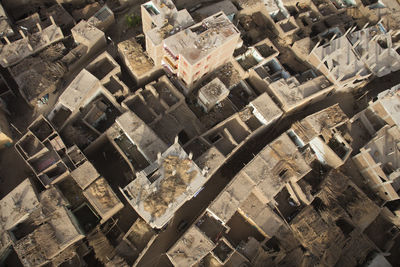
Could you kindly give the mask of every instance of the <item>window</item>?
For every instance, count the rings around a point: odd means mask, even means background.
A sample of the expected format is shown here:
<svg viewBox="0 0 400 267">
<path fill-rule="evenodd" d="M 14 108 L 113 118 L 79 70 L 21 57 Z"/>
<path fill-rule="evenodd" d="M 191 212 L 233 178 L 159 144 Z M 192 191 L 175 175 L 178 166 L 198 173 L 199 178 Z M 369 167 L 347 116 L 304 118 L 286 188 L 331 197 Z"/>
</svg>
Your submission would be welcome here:
<svg viewBox="0 0 400 267">
<path fill-rule="evenodd" d="M 204 69 L 208 69 L 209 65 L 205 65 Z"/>
<path fill-rule="evenodd" d="M 201 62 L 199 62 L 196 66 L 196 67 L 200 67 L 201 66 Z"/>
<path fill-rule="evenodd" d="M 188 74 L 184 71 L 182 71 L 183 76 L 186 77 L 187 75 Z"/>
<path fill-rule="evenodd" d="M 201 71 L 197 71 L 195 74 L 195 76 L 198 76 L 200 72 Z"/>
<path fill-rule="evenodd" d="M 210 60 L 211 56 L 210 54 L 207 58 L 207 60 Z"/>
<path fill-rule="evenodd" d="M 188 65 L 189 64 L 185 61 L 183 61 L 183 64 L 186 68 Z"/>
</svg>

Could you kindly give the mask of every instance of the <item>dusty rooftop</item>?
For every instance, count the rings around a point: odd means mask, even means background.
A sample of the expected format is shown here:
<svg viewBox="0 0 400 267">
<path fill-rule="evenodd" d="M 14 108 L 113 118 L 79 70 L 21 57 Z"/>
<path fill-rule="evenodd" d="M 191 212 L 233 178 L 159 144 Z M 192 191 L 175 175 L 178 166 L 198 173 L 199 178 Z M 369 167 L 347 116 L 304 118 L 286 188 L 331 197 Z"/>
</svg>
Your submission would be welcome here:
<svg viewBox="0 0 400 267">
<path fill-rule="evenodd" d="M 366 228 L 379 214 L 379 208 L 344 175 L 336 170 L 332 170 L 325 179 L 318 195 L 319 198 L 315 200 L 316 204 L 305 207 L 295 218 L 291 224 L 293 230 L 296 236 L 302 243 L 314 255 L 318 258 L 321 264 L 328 265 L 342 264 L 346 263 L 352 265 L 356 262 L 362 262 L 371 250 L 373 250 L 373 246 L 360 231 Z M 348 231 L 344 231 L 343 225 L 337 221 L 349 224 Z M 348 251 L 357 252 L 349 254 Z M 360 227 L 355 229 L 354 225 Z"/>
<path fill-rule="evenodd" d="M 88 93 L 92 91 L 96 87 L 100 87 L 100 83 L 98 79 L 93 75 L 85 69 L 83 69 L 70 84 L 60 96 L 58 101 L 65 107 L 72 111 L 79 107 L 82 101 L 82 100 L 86 98 Z"/>
<path fill-rule="evenodd" d="M 312 170 L 308 164 L 307 164 L 295 145 L 286 134 L 283 134 L 268 145 L 234 177 L 230 183 L 211 204 L 208 209 L 226 223 L 232 217 L 243 201 L 245 201 L 253 189 L 257 188 L 265 202 L 271 201 L 274 197 L 285 185 L 289 181 L 296 181 Z"/>
<path fill-rule="evenodd" d="M 272 121 L 281 116 L 282 116 L 283 113 L 279 107 L 275 104 L 271 98 L 267 93 L 263 93 L 255 99 L 250 102 L 249 105 L 254 108 L 253 112 L 259 120 L 265 124 L 267 124 Z"/>
<path fill-rule="evenodd" d="M 38 207 L 39 203 L 38 197 L 29 179 L 26 179 L 16 187 L 7 195 L 0 201 L 0 213 L 1 215 L 0 232 L 4 230 L 9 230 L 20 222 L 28 217 L 29 213 Z"/>
<path fill-rule="evenodd" d="M 88 161 L 87 161 L 71 172 L 72 177 L 82 189 L 84 189 L 88 186 L 96 179 L 100 176 L 99 174 L 92 164 Z"/>
<path fill-rule="evenodd" d="M 143 4 L 142 7 L 144 7 L 150 15 L 156 26 L 156 27 L 160 27 L 164 25 L 165 23 L 165 19 L 168 18 L 172 19 L 178 12 L 177 8 L 175 6 L 173 1 L 169 0 L 152 0 Z"/>
<path fill-rule="evenodd" d="M 96 180 L 84 190 L 83 194 L 89 201 L 103 219 L 104 222 L 124 207 L 122 203 L 115 194 L 106 180 L 102 176 L 100 178 Z"/>
<path fill-rule="evenodd" d="M 67 71 L 67 68 L 61 60 L 63 57 L 66 50 L 65 46 L 60 41 L 50 46 L 37 55 L 26 58 L 16 65 L 11 68 L 11 72 L 18 85 L 21 92 L 26 98 L 29 101 L 35 100 L 50 92 L 54 92 L 57 88 L 59 82 Z"/>
<path fill-rule="evenodd" d="M 185 59 L 187 61 L 192 64 L 211 53 L 213 49 L 229 41 L 233 38 L 239 38 L 240 34 L 236 28 L 224 14 L 220 12 L 187 29 L 165 39 L 164 43 L 174 55 L 182 55 Z"/>
<path fill-rule="evenodd" d="M 208 102 L 214 103 L 220 100 L 225 94 L 225 98 L 229 93 L 229 91 L 224 84 L 220 81 L 218 77 L 217 77 L 210 82 L 199 90 L 199 97 L 204 97 L 207 101 Z"/>
<path fill-rule="evenodd" d="M 176 14 L 176 16 L 168 20 L 168 22 L 159 27 L 157 27 L 147 32 L 146 35 L 151 39 L 154 44 L 155 45 L 159 45 L 165 39 L 175 34 L 180 31 L 185 29 L 190 26 L 194 24 L 194 22 L 191 16 L 187 10 L 183 9 L 184 10 L 179 10 Z"/>
<path fill-rule="evenodd" d="M 39 51 L 49 45 L 53 43 L 61 40 L 64 36 L 60 28 L 56 24 L 51 24 L 50 26 L 42 30 L 22 38 L 11 43 L 3 46 L 0 55 L 1 65 L 4 67 L 8 67 L 18 63 L 25 58 Z"/>
<path fill-rule="evenodd" d="M 97 40 L 104 38 L 104 34 L 102 31 L 91 25 L 87 22 L 83 20 L 82 20 L 72 28 L 71 31 L 74 37 L 74 38 L 77 42 L 81 42 L 82 39 L 84 44 L 97 42 Z"/>
<path fill-rule="evenodd" d="M 349 119 L 340 108 L 339 104 L 335 104 L 327 108 L 315 113 L 308 116 L 302 120 L 293 124 L 292 129 L 296 134 L 296 135 L 300 137 L 303 142 L 308 142 L 315 137 L 321 135 L 328 141 L 332 136 L 332 129 L 346 123 Z"/>
<path fill-rule="evenodd" d="M 154 66 L 152 59 L 148 57 L 147 53 L 145 52 L 139 43 L 137 43 L 133 38 L 124 41 L 118 44 L 118 49 L 127 60 L 128 67 L 135 75 L 140 76 L 146 73 L 151 70 Z"/>
<path fill-rule="evenodd" d="M 124 191 L 129 193 L 127 197 L 138 213 L 153 227 L 161 228 L 173 215 L 175 211 L 196 193 L 197 190 L 206 182 L 206 178 L 202 174 L 201 170 L 197 166 L 189 157 L 179 144 L 176 143 L 167 149 L 156 162 L 155 162 L 142 171 L 138 173 L 136 179 L 126 186 Z"/>
<path fill-rule="evenodd" d="M 258 5 L 262 5 L 264 2 L 264 0 L 234 0 L 234 1 L 240 8 L 244 9 L 248 7 L 253 7 Z"/>
<path fill-rule="evenodd" d="M 185 234 L 184 238 L 181 238 L 173 247 L 169 249 L 167 255 L 175 266 L 191 266 L 203 257 L 216 246 L 197 226 L 193 225 Z"/>
</svg>

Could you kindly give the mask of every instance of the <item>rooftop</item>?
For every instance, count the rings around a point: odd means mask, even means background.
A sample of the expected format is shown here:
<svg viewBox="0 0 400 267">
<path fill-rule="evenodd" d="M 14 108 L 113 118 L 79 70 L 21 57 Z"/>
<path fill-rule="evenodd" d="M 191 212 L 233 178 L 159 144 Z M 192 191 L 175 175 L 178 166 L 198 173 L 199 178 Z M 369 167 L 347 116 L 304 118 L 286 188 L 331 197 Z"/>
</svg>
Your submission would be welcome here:
<svg viewBox="0 0 400 267">
<path fill-rule="evenodd" d="M 138 149 L 150 163 L 157 159 L 157 153 L 167 150 L 166 144 L 155 134 L 153 130 L 142 121 L 135 113 L 131 112 L 126 112 L 116 119 L 116 124 L 120 129 L 124 131 L 131 142 L 136 145 Z"/>
<path fill-rule="evenodd" d="M 45 215 L 48 219 L 48 220 L 36 228 L 33 232 L 19 240 L 14 244 L 14 248 L 24 266 L 37 266 L 42 264 L 53 258 L 67 247 L 84 237 L 80 232 L 77 225 L 72 221 L 70 212 L 64 207 L 59 207 L 50 214 Z"/>
<path fill-rule="evenodd" d="M 244 9 L 250 7 L 251 7 L 258 5 L 262 5 L 264 4 L 264 0 L 236 0 L 234 1 L 240 8 Z M 268 3 L 273 2 L 276 6 L 275 1 L 268 1 Z M 268 6 L 270 5 L 265 4 Z"/>
<path fill-rule="evenodd" d="M 212 203 L 208 209 L 225 223 L 232 217 L 240 206 L 247 198 L 256 187 L 265 203 L 270 202 L 279 191 L 290 181 L 297 181 L 310 171 L 311 169 L 287 134 L 283 134 L 269 144 L 246 165 L 232 180 L 229 184 Z"/>
<path fill-rule="evenodd" d="M 86 161 L 81 165 L 74 170 L 70 174 L 75 181 L 82 189 L 82 190 L 89 186 L 92 182 L 100 176 L 99 174 L 92 164 L 88 161 Z"/>
<path fill-rule="evenodd" d="M 26 179 L 16 187 L 0 201 L 0 213 L 1 215 L 0 232 L 4 230 L 9 230 L 28 217 L 29 213 L 38 207 L 39 203 L 38 197 L 29 179 Z"/>
<path fill-rule="evenodd" d="M 66 208 L 67 203 L 56 187 L 52 187 L 42 192 L 39 196 L 40 202 L 36 205 L 36 209 L 29 211 L 29 216 L 26 217 L 23 224 L 19 224 L 13 229 L 14 237 L 14 248 L 20 260 L 24 266 L 39 266 L 48 262 L 65 249 L 84 237 L 79 228 L 76 221 L 74 221 L 72 213 Z"/>
<path fill-rule="evenodd" d="M 100 87 L 100 83 L 98 79 L 93 75 L 85 69 L 83 69 L 70 84 L 60 96 L 58 101 L 65 107 L 72 111 L 79 107 L 82 101 L 93 88 Z"/>
<path fill-rule="evenodd" d="M 60 80 L 67 71 L 67 68 L 62 61 L 62 59 L 67 50 L 62 42 L 58 42 L 49 46 L 38 54 L 26 58 L 11 68 L 11 73 L 19 87 L 20 92 L 29 102 L 36 101 L 45 95 L 56 90 Z"/>
<path fill-rule="evenodd" d="M 380 108 L 378 107 L 374 108 L 374 103 L 381 103 L 381 106 L 391 118 L 392 122 L 388 121 L 386 122 L 390 125 L 397 124 L 395 125 L 400 125 L 400 85 L 397 85 L 388 90 L 386 90 L 378 94 L 378 99 L 374 102 L 370 104 L 376 113 L 380 115 L 381 117 L 385 117 L 386 114 L 382 114 L 382 111 L 378 109 Z"/>
<path fill-rule="evenodd" d="M 126 59 L 125 63 L 129 66 L 127 66 L 133 73 L 133 74 L 140 77 L 142 75 L 150 71 L 154 66 L 152 59 L 151 60 L 138 42 L 137 44 L 136 39 L 132 38 L 119 43 L 118 44 L 118 50 Z"/>
<path fill-rule="evenodd" d="M 318 197 L 313 204 L 306 207 L 297 215 L 291 223 L 291 226 L 295 235 L 308 250 L 319 259 L 321 264 L 328 265 L 342 264 L 351 262 L 351 265 L 356 262 L 363 262 L 373 247 L 369 241 L 360 233 L 379 215 L 379 208 L 356 186 L 350 181 L 348 177 L 338 171 L 334 170 L 329 172 L 322 185 Z M 346 251 L 352 251 L 350 256 Z M 357 250 L 357 254 L 352 252 Z"/>
<path fill-rule="evenodd" d="M 302 120 L 293 124 L 292 129 L 296 134 L 303 142 L 307 143 L 314 138 L 320 135 L 324 136 L 329 138 L 332 134 L 331 130 L 335 127 L 337 127 L 345 123 L 349 120 L 340 107 L 338 103 L 327 108 L 315 113 L 308 116 Z"/>
<path fill-rule="evenodd" d="M 191 266 L 193 265 L 215 247 L 215 244 L 196 226 L 194 225 L 188 229 L 188 230 L 185 234 L 184 238 L 180 238 L 178 242 L 177 242 L 171 247 L 167 253 L 167 255 L 171 261 L 175 266 Z"/>
<path fill-rule="evenodd" d="M 166 19 L 172 19 L 177 13 L 178 12 L 172 0 L 152 0 L 147 2 L 142 5 L 150 15 L 151 16 L 154 23 L 155 23 L 156 27 L 160 27 L 164 25 Z"/>
<path fill-rule="evenodd" d="M 327 89 L 332 88 L 330 82 L 322 75 L 318 76 L 315 76 L 311 78 L 303 83 L 300 83 L 296 77 L 291 77 L 288 79 L 281 79 L 269 85 L 283 104 L 285 109 L 289 110 L 299 104 L 304 100 L 311 96 Z"/>
<path fill-rule="evenodd" d="M 259 96 L 253 100 L 249 103 L 250 107 L 253 107 L 253 112 L 259 121 L 265 124 L 266 125 L 283 115 L 283 113 L 280 108 L 276 105 L 268 94 L 264 92 Z"/>
<path fill-rule="evenodd" d="M 83 195 L 88 199 L 91 204 L 102 218 L 102 222 L 104 222 L 114 215 L 125 206 L 122 203 L 115 194 L 110 186 L 104 178 L 100 176 L 100 178 L 96 180 L 91 184 L 83 191 Z"/>
<path fill-rule="evenodd" d="M 85 20 L 81 20 L 79 23 L 74 26 L 71 30 L 71 32 L 76 42 L 85 44 L 86 45 L 90 47 L 91 46 L 87 44 L 92 44 L 103 38 L 104 38 L 104 34 L 102 31 L 91 25 L 87 22 Z"/>
<path fill-rule="evenodd" d="M 55 42 L 59 41 L 64 38 L 64 36 L 60 28 L 56 24 L 51 24 L 50 26 L 42 30 L 22 38 L 11 43 L 7 44 L 3 46 L 0 52 L 0 62 L 3 67 L 8 67 L 13 65 L 19 62 L 25 58 L 41 50 L 51 44 Z"/>
<path fill-rule="evenodd" d="M 194 22 L 188 11 L 185 9 L 178 11 L 174 17 L 169 19 L 166 19 L 166 23 L 147 32 L 146 34 L 156 46 L 162 43 L 163 40 L 190 26 L 194 24 Z"/>
<path fill-rule="evenodd" d="M 230 16 L 237 13 L 238 11 L 236 7 L 232 2 L 233 1 L 226 0 L 222 0 L 224 1 L 219 1 L 215 3 L 213 3 L 209 5 L 204 6 L 194 11 L 194 14 L 198 14 L 202 16 L 207 17 L 212 15 L 216 13 L 216 11 L 223 11 L 225 15 Z"/>
<path fill-rule="evenodd" d="M 185 59 L 187 61 L 192 64 L 202 58 L 211 53 L 213 49 L 214 49 L 229 41 L 233 38 L 239 38 L 239 32 L 222 11 L 205 19 L 201 22 L 190 27 L 176 34 L 165 39 L 164 43 L 172 53 L 174 55 L 182 55 Z"/>
<path fill-rule="evenodd" d="M 161 228 L 171 219 L 177 209 L 193 196 L 201 187 L 207 181 L 199 168 L 189 157 L 179 144 L 175 143 L 170 147 L 152 164 L 142 171 L 138 173 L 136 179 L 126 186 L 123 191 L 131 204 L 144 220 L 149 223 L 152 227 Z"/>
<path fill-rule="evenodd" d="M 145 221 L 139 217 L 132 225 L 124 237 L 134 248 L 140 252 L 146 247 L 148 243 L 156 234 L 154 230 Z"/>
<path fill-rule="evenodd" d="M 229 91 L 224 84 L 220 81 L 218 77 L 217 77 L 207 84 L 201 88 L 200 87 L 199 94 L 199 98 L 206 100 L 203 102 L 207 103 L 211 103 L 214 104 L 224 99 L 229 93 Z"/>
<path fill-rule="evenodd" d="M 231 62 L 228 62 L 217 69 L 210 73 L 209 77 L 205 79 L 204 83 L 201 84 L 205 84 L 204 85 L 209 82 L 216 78 L 217 78 L 229 89 L 233 86 L 239 83 L 242 79 L 241 75 Z"/>
</svg>

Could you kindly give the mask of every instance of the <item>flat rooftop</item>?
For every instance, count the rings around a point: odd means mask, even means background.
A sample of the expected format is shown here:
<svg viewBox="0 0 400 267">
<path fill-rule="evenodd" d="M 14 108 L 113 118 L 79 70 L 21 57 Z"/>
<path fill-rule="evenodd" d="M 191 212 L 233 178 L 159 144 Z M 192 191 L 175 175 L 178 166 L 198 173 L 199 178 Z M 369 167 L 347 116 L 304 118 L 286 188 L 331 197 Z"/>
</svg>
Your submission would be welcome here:
<svg viewBox="0 0 400 267">
<path fill-rule="evenodd" d="M 331 88 L 332 83 L 322 75 L 318 76 L 311 77 L 306 81 L 304 83 L 300 83 L 297 78 L 293 77 L 286 79 L 283 78 L 279 80 L 274 82 L 269 85 L 285 107 L 287 109 L 294 107 L 299 104 L 305 99 L 325 89 Z"/>
<path fill-rule="evenodd" d="M 19 240 L 14 244 L 14 248 L 24 266 L 40 266 L 44 263 L 50 260 L 69 246 L 80 240 L 84 237 L 79 230 L 78 225 L 72 221 L 70 212 L 64 207 L 59 207 L 46 216 L 48 220 L 36 228 L 33 232 Z"/>
<path fill-rule="evenodd" d="M 238 12 L 238 10 L 235 5 L 231 1 L 227 0 L 222 0 L 224 1 L 219 1 L 215 3 L 209 4 L 211 5 L 206 5 L 194 11 L 194 13 L 199 14 L 202 16 L 207 17 L 212 15 L 216 13 L 216 11 L 222 11 L 226 14 L 225 15 L 229 16 Z"/>
<path fill-rule="evenodd" d="M 171 219 L 175 212 L 201 188 L 207 180 L 202 174 L 201 170 L 192 160 L 177 142 L 170 147 L 152 164 L 142 171 L 138 173 L 136 179 L 126 186 L 123 190 L 130 203 L 143 219 L 153 227 L 157 228 L 161 228 Z"/>
<path fill-rule="evenodd" d="M 378 94 L 378 100 L 375 102 L 380 102 L 395 124 L 400 125 L 400 114 L 399 110 L 400 102 L 400 85 L 397 85 L 388 90 L 386 90 Z"/>
<path fill-rule="evenodd" d="M 267 125 L 268 124 L 283 115 L 283 113 L 281 109 L 275 104 L 269 95 L 265 92 L 253 100 L 249 103 L 250 107 L 253 107 L 253 113 L 260 121 L 261 122 Z"/>
<path fill-rule="evenodd" d="M 174 18 L 169 19 L 168 22 L 159 27 L 157 27 L 147 32 L 146 35 L 150 38 L 154 45 L 158 45 L 162 43 L 163 40 L 188 27 L 194 24 L 194 22 L 188 11 L 186 9 L 182 9 L 184 10 L 181 10 L 176 13 L 176 17 Z"/>
<path fill-rule="evenodd" d="M 144 74 L 149 72 L 153 67 L 154 69 L 154 64 L 147 54 L 143 49 L 140 44 L 136 42 L 135 38 L 132 38 L 119 43 L 118 44 L 118 50 L 126 60 L 125 59 L 125 63 L 130 71 L 136 76 L 140 77 Z"/>
<path fill-rule="evenodd" d="M 207 84 L 201 88 L 200 88 L 199 92 L 199 96 L 202 99 L 206 100 L 206 103 L 216 103 L 220 101 L 226 97 L 229 93 L 229 91 L 224 84 L 220 81 L 218 77 L 217 77 Z"/>
<path fill-rule="evenodd" d="M 94 87 L 100 87 L 100 83 L 98 79 L 88 71 L 85 69 L 83 69 L 70 84 L 60 96 L 58 102 L 71 111 L 73 111 L 78 108 L 82 101 L 87 95 Z"/>
<path fill-rule="evenodd" d="M 104 222 L 124 207 L 122 203 L 115 194 L 110 186 L 106 180 L 102 176 L 96 180 L 86 188 L 83 192 L 83 194 L 88 200 L 102 218 L 102 222 Z"/>
<path fill-rule="evenodd" d="M 182 55 L 188 62 L 192 64 L 202 58 L 211 53 L 216 48 L 236 37 L 239 38 L 240 33 L 222 11 L 205 19 L 201 22 L 190 27 L 164 40 L 164 45 L 175 55 Z"/>
<path fill-rule="evenodd" d="M 96 169 L 94 167 L 88 160 L 74 170 L 70 174 L 77 184 L 83 189 L 87 187 L 95 180 L 100 176 Z"/>
<path fill-rule="evenodd" d="M 327 108 L 315 113 L 308 116 L 302 120 L 297 122 L 292 125 L 291 130 L 300 138 L 301 142 L 308 143 L 314 138 L 320 135 L 327 136 L 332 134 L 332 128 L 337 127 L 345 123 L 349 120 L 340 107 L 338 103 Z"/>
<path fill-rule="evenodd" d="M 74 26 L 71 30 L 71 32 L 74 38 L 77 42 L 81 42 L 85 44 L 95 43 L 99 40 L 103 38 L 104 38 L 104 32 L 103 32 L 90 24 L 86 21 L 82 19 L 79 23 Z"/>
<path fill-rule="evenodd" d="M 29 213 L 38 207 L 39 203 L 38 197 L 29 179 L 26 179 L 16 187 L 8 194 L 4 198 L 0 200 L 0 212 L 2 220 L 0 220 L 0 232 L 3 230 L 8 230 L 12 228 L 20 222 L 24 220 L 28 217 Z"/>
<path fill-rule="evenodd" d="M 170 259 L 174 266 L 193 266 L 196 262 L 202 258 L 210 251 L 216 246 L 196 225 L 192 225 L 185 234 L 185 238 L 181 238 L 171 247 L 167 253 L 168 258 Z"/>
</svg>

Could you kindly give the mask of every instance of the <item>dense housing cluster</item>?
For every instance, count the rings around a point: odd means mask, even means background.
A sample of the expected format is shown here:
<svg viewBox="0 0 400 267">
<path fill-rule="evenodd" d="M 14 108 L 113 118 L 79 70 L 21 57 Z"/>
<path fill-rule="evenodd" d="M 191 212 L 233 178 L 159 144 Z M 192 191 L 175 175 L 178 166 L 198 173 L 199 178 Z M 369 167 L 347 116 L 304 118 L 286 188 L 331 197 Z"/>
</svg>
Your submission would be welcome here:
<svg viewBox="0 0 400 267">
<path fill-rule="evenodd" d="M 86 0 L 2 0 L 0 9 L 0 265 L 11 266 L 211 266 L 399 266 L 400 259 L 400 2 L 393 0 L 225 0 L 219 1 L 157 0 L 143 1 L 111 0 L 95 2 Z"/>
</svg>

